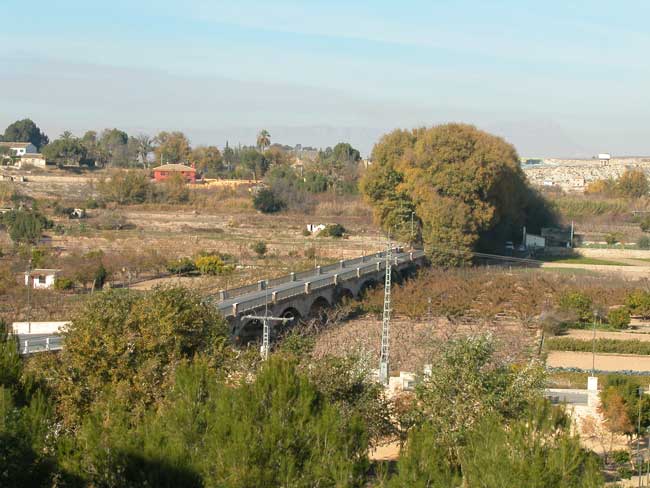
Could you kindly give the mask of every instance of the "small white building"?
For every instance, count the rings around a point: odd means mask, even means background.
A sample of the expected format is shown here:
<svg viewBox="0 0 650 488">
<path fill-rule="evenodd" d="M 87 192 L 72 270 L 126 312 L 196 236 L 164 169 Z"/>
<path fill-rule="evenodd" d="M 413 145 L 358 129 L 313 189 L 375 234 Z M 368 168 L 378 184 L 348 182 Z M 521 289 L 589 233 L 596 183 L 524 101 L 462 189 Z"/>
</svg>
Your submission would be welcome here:
<svg viewBox="0 0 650 488">
<path fill-rule="evenodd" d="M 14 334 L 57 334 L 65 331 L 70 322 L 68 321 L 57 321 L 37 322 L 31 321 L 33 322 L 13 322 L 11 326 L 10 332 Z"/>
<path fill-rule="evenodd" d="M 37 148 L 32 143 L 28 142 L 0 142 L 0 146 L 7 147 L 13 151 L 16 156 L 21 157 L 27 154 L 37 154 Z"/>
<path fill-rule="evenodd" d="M 46 167 L 46 159 L 42 154 L 38 153 L 28 153 L 22 156 L 21 156 L 16 165 L 20 168 L 26 165 L 43 168 Z"/>
<path fill-rule="evenodd" d="M 25 285 L 30 286 L 35 289 L 49 289 L 53 287 L 57 277 L 61 270 L 55 269 L 35 269 L 25 273 Z"/>
<path fill-rule="evenodd" d="M 307 231 L 308 231 L 313 234 L 317 233 L 325 229 L 327 225 L 323 224 L 307 224 L 306 227 Z"/>
</svg>

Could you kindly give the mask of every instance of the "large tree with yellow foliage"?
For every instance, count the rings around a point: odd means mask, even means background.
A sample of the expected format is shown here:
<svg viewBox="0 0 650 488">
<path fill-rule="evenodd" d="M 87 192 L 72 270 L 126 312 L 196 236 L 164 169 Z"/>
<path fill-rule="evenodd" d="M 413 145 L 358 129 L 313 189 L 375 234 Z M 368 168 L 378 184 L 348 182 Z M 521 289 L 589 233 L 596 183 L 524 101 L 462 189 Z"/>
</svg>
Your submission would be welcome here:
<svg viewBox="0 0 650 488">
<path fill-rule="evenodd" d="M 396 237 L 403 240 L 411 238 L 411 211 L 418 225 L 416 232 L 435 261 L 447 264 L 458 264 L 469 259 L 469 251 L 476 249 L 495 251 L 502 247 L 504 241 L 514 239 L 521 231 L 521 226 L 528 225 L 532 230 L 553 219 L 540 196 L 529 187 L 519 164 L 519 159 L 515 149 L 501 138 L 482 131 L 470 125 L 454 123 L 426 128 L 394 131 L 384 136 L 374 148 L 372 156 L 373 162 L 361 182 L 361 188 L 366 198 L 373 207 L 376 220 Z"/>
</svg>

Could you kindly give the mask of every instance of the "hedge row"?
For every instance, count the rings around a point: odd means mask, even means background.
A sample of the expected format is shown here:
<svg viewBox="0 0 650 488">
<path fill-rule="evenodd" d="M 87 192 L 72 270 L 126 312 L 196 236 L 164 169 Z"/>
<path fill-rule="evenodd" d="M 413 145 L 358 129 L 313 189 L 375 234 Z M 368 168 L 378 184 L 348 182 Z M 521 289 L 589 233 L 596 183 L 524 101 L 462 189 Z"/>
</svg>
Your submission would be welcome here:
<svg viewBox="0 0 650 488">
<path fill-rule="evenodd" d="M 599 353 L 613 353 L 643 355 L 650 355 L 650 342 L 644 342 L 637 340 L 620 340 L 599 338 L 595 342 L 595 351 Z M 551 338 L 546 341 L 546 349 L 550 351 L 592 352 L 592 341 L 569 338 L 563 338 Z"/>
</svg>

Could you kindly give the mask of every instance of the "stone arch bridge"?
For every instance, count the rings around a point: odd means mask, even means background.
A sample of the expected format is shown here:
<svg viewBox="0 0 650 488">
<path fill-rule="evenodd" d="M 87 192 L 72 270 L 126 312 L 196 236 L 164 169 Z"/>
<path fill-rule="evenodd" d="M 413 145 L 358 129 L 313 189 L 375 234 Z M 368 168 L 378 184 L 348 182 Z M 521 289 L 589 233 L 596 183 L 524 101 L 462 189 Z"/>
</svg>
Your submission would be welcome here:
<svg viewBox="0 0 650 488">
<path fill-rule="evenodd" d="M 263 315 L 267 309 L 269 316 L 294 318 L 294 323 L 299 320 L 317 316 L 322 309 L 332 306 L 344 298 L 358 298 L 367 289 L 383 283 L 386 265 L 386 253 L 383 252 L 348 260 L 343 260 L 333 264 L 268 280 L 263 280 L 254 284 L 234 289 L 224 290 L 209 298 L 229 322 L 232 335 L 236 338 L 258 335 L 262 329 L 259 321 L 247 319 L 249 315 Z M 392 250 L 391 264 L 394 273 L 406 274 L 425 264 L 425 253 L 419 250 L 406 252 L 399 248 Z"/>
</svg>

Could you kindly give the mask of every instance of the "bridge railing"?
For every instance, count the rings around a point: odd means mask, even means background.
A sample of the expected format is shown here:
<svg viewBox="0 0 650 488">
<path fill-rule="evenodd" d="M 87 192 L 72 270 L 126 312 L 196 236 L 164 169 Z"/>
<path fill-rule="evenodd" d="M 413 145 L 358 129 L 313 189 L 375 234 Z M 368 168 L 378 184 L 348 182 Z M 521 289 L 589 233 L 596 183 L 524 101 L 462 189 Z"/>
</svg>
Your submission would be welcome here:
<svg viewBox="0 0 650 488">
<path fill-rule="evenodd" d="M 371 261 L 385 256 L 386 252 L 382 251 L 374 254 L 364 256 L 359 258 L 355 258 L 317 268 L 282 276 L 268 280 L 262 286 L 270 287 L 288 283 L 294 281 L 302 280 L 323 273 L 328 273 L 335 270 L 359 265 L 367 261 Z M 260 284 L 256 283 L 231 289 L 221 290 L 215 298 L 218 301 L 228 300 L 260 290 Z M 394 254 L 402 251 L 400 247 L 393 249 Z"/>
<path fill-rule="evenodd" d="M 337 274 L 337 281 L 340 282 L 350 279 L 356 278 L 357 276 L 357 268 L 350 270 Z"/>
<path fill-rule="evenodd" d="M 21 339 L 19 343 L 19 350 L 20 354 L 25 355 L 41 352 L 61 350 L 63 346 L 63 338 L 59 336 L 53 336 L 49 337 L 32 339 Z"/>
</svg>

